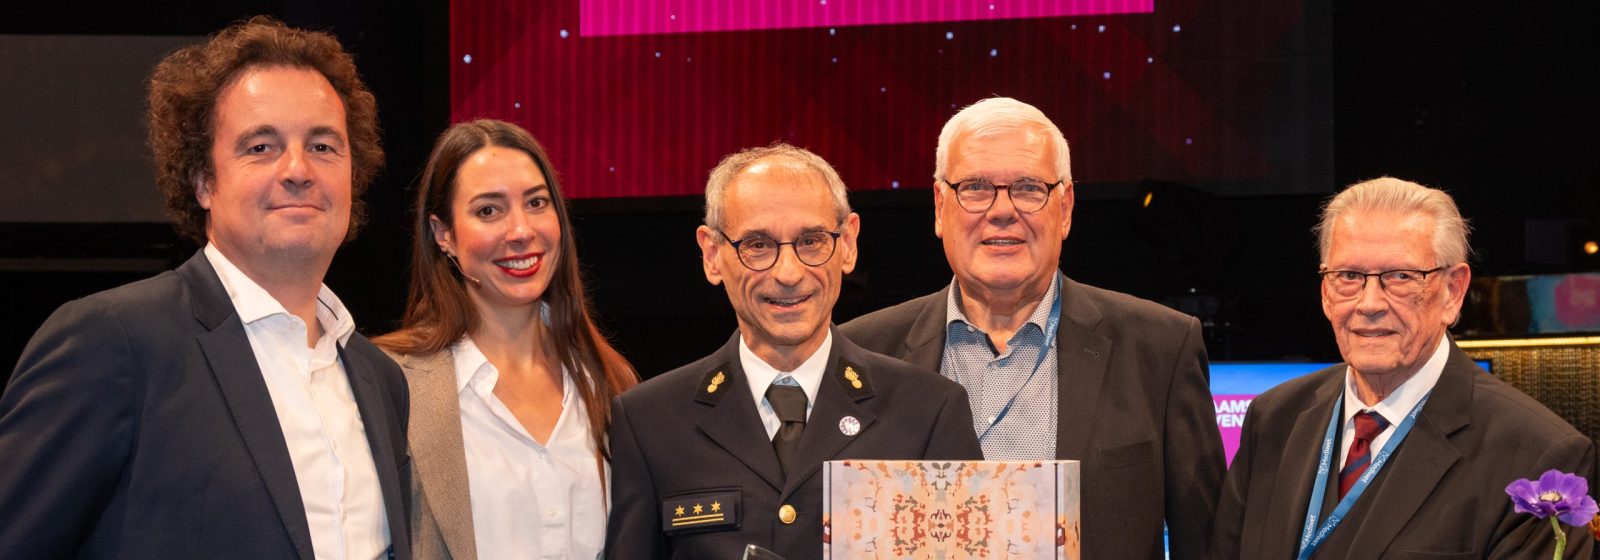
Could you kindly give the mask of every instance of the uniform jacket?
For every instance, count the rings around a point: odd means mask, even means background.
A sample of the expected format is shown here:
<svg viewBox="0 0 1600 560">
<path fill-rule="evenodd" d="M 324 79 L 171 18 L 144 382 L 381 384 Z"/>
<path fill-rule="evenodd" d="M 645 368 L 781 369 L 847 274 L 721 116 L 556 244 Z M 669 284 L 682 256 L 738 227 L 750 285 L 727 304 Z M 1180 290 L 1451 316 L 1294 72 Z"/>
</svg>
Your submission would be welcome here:
<svg viewBox="0 0 1600 560">
<path fill-rule="evenodd" d="M 613 467 L 612 506 L 607 533 L 606 557 L 629 560 L 659 558 L 696 559 L 739 558 L 746 544 L 757 544 L 792 560 L 821 558 L 823 547 L 821 466 L 824 461 L 848 459 L 916 460 L 931 459 L 976 460 L 982 457 L 972 426 L 966 393 L 960 386 L 933 373 L 863 350 L 836 333 L 829 351 L 827 368 L 796 454 L 793 472 L 785 476 L 761 421 L 740 365 L 737 335 L 713 355 L 644 382 L 614 400 L 610 440 Z M 673 525 L 677 506 L 710 508 L 714 502 L 724 518 L 710 523 Z M 786 505 L 796 510 L 792 524 L 780 521 L 780 508 Z M 847 436 L 842 428 L 852 417 L 860 432 Z"/>
</svg>

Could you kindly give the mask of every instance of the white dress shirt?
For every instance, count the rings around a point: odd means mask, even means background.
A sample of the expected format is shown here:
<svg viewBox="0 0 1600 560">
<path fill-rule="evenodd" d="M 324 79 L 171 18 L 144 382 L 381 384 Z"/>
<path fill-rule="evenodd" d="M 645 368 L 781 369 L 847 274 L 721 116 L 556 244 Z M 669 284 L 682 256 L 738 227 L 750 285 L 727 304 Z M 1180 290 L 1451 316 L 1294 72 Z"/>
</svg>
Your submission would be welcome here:
<svg viewBox="0 0 1600 560">
<path fill-rule="evenodd" d="M 777 383 L 784 385 L 797 385 L 802 388 L 807 398 L 806 415 L 808 419 L 816 401 L 819 387 L 825 373 L 827 359 L 831 351 L 832 334 L 830 328 L 821 346 L 792 372 L 780 371 L 765 362 L 746 345 L 742 335 L 739 339 L 739 354 L 741 363 L 759 414 L 770 441 L 783 423 L 764 395 L 771 384 Z"/>
<path fill-rule="evenodd" d="M 574 388 L 571 373 L 563 369 L 562 410 L 554 429 L 541 446 L 494 392 L 499 373 L 470 338 L 463 338 L 452 347 L 457 383 L 477 555 L 482 560 L 525 558 L 558 559 L 597 559 L 603 547 L 606 522 L 606 504 L 597 467 L 596 448 L 584 402 Z"/>
<path fill-rule="evenodd" d="M 391 539 L 378 478 L 362 420 L 338 352 L 354 331 L 354 322 L 340 300 L 324 284 L 319 291 L 315 314 L 324 332 L 313 347 L 307 348 L 307 324 L 287 311 L 273 296 L 238 269 L 214 246 L 207 243 L 204 252 L 223 284 L 242 322 L 257 363 L 260 368 L 288 448 L 317 560 L 372 559 L 387 553 Z"/>
<path fill-rule="evenodd" d="M 1370 444 L 1371 453 L 1374 457 L 1390 439 L 1396 428 L 1415 405 L 1434 388 L 1448 359 L 1450 345 L 1446 337 L 1442 337 L 1433 354 L 1417 373 L 1403 383 L 1376 405 L 1368 407 L 1359 398 L 1353 376 L 1347 366 L 1343 412 L 1343 427 L 1338 467 L 1342 470 L 1355 434 L 1354 416 L 1361 411 L 1374 411 L 1387 421 L 1388 425 Z"/>
</svg>

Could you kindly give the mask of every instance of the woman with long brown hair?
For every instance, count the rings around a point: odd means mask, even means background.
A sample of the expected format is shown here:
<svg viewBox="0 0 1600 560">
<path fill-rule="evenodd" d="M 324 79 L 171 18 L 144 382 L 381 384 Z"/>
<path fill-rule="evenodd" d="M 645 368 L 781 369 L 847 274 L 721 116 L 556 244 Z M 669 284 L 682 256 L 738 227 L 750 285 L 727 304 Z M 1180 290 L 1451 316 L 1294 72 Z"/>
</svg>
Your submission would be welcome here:
<svg viewBox="0 0 1600 560">
<path fill-rule="evenodd" d="M 517 125 L 492 119 L 455 124 L 438 139 L 425 169 L 416 199 L 410 296 L 401 329 L 373 340 L 401 364 L 411 390 L 410 441 L 413 463 L 411 523 L 415 558 L 595 558 L 603 546 L 606 520 L 606 436 L 611 398 L 638 382 L 635 371 L 597 329 L 581 281 L 567 205 L 547 155 L 534 138 Z"/>
</svg>

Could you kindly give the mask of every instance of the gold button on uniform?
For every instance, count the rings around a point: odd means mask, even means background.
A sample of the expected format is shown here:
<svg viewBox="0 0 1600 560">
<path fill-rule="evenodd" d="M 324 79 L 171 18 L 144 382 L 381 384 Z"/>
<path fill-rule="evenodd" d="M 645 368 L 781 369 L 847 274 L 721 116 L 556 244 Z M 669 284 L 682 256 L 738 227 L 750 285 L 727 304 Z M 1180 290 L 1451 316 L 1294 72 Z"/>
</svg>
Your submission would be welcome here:
<svg viewBox="0 0 1600 560">
<path fill-rule="evenodd" d="M 792 524 L 796 518 L 796 511 L 793 506 L 786 504 L 779 509 L 779 518 L 782 523 L 787 524 Z"/>
</svg>

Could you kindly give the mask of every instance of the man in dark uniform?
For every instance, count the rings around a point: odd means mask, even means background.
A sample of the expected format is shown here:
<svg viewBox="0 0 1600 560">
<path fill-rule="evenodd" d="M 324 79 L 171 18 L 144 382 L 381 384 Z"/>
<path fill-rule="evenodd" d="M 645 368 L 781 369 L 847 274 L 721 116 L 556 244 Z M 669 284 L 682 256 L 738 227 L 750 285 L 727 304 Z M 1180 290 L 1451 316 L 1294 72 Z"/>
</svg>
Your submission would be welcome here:
<svg viewBox="0 0 1600 560">
<path fill-rule="evenodd" d="M 962 387 L 931 372 L 859 348 L 834 331 L 830 319 L 843 274 L 856 264 L 859 217 L 850 211 L 843 182 L 823 159 L 805 150 L 782 144 L 731 154 L 712 171 L 706 190 L 706 220 L 696 233 L 708 282 L 726 286 L 740 329 L 717 353 L 645 382 L 614 401 L 610 433 L 613 508 L 607 533 L 608 558 L 737 558 L 748 543 L 758 545 L 791 559 L 821 558 L 823 547 L 821 466 L 824 461 L 847 459 L 922 460 L 977 460 L 983 456 L 971 427 L 970 407 Z"/>
</svg>

